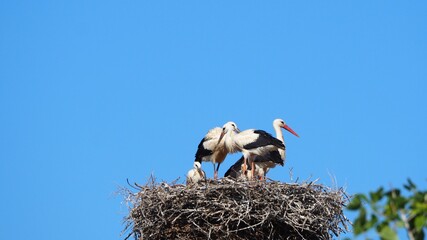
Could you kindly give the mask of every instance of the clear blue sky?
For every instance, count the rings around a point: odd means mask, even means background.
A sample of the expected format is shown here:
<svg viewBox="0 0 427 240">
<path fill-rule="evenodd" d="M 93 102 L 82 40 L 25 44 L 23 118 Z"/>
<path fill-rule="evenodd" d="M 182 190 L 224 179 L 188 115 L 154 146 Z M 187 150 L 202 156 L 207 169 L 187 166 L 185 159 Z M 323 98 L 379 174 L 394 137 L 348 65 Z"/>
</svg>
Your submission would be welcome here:
<svg viewBox="0 0 427 240">
<path fill-rule="evenodd" d="M 366 192 L 381 186 L 400 186 L 409 176 L 424 190 L 427 182 L 427 18 L 425 1 L 398 2 L 380 1 L 315 1 L 311 2 L 291 1 L 149 1 L 1 1 L 0 6 L 0 184 L 2 195 L 0 202 L 0 239 L 121 239 L 122 219 L 128 211 L 114 194 L 118 187 L 126 185 L 126 178 L 143 184 L 152 172 L 160 179 L 170 181 L 183 176 L 192 166 L 197 145 L 208 129 L 232 120 L 242 129 L 257 128 L 272 132 L 272 119 L 283 118 L 302 138 L 286 134 L 288 157 L 285 167 L 271 170 L 270 178 L 289 182 L 289 169 L 293 168 L 294 179 L 320 178 L 321 183 L 333 185 L 330 175 L 335 177 L 338 186 L 346 186 L 348 193 Z M 229 156 L 220 169 L 221 176 L 240 154 Z M 211 163 L 203 165 L 209 176 L 213 176 Z"/>
</svg>

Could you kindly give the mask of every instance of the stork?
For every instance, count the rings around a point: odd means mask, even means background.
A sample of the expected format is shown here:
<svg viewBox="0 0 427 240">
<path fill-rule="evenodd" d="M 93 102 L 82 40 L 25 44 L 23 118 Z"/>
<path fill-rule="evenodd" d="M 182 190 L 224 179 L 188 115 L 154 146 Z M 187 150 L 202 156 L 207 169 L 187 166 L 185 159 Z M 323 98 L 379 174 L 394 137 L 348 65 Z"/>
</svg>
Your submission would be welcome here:
<svg viewBox="0 0 427 240">
<path fill-rule="evenodd" d="M 194 168 L 188 171 L 186 178 L 186 183 L 187 185 L 191 185 L 199 182 L 206 179 L 206 175 L 204 171 L 201 168 L 201 164 L 198 162 L 194 162 Z"/>
<path fill-rule="evenodd" d="M 225 172 L 224 177 L 230 177 L 234 179 L 238 179 L 242 177 L 242 173 L 241 170 L 243 166 L 244 158 L 243 156 L 238 160 Z"/>
<path fill-rule="evenodd" d="M 278 149 L 274 151 L 269 152 L 267 155 L 258 157 L 254 160 L 256 167 L 265 169 L 264 170 L 264 174 L 266 174 L 269 170 L 269 169 L 273 168 L 279 164 L 279 165 L 283 166 L 286 158 L 286 145 L 284 149 Z M 291 128 L 286 124 L 284 120 L 280 119 L 275 119 L 273 122 L 273 127 L 275 131 L 276 135 L 276 138 L 282 142 L 285 146 L 285 143 L 282 130 L 280 129 L 282 128 L 288 131 L 294 135 L 298 137 L 300 136 Z M 265 176 L 260 176 L 263 177 Z"/>
<path fill-rule="evenodd" d="M 198 149 L 195 155 L 195 162 L 199 162 L 201 164 L 202 161 L 209 161 L 213 163 L 214 171 L 214 179 L 218 179 L 218 171 L 221 164 L 224 160 L 227 154 L 237 152 L 235 151 L 239 150 L 230 144 L 226 146 L 225 141 L 221 141 L 220 136 L 224 129 L 217 127 L 208 131 L 208 132 L 198 145 Z M 237 125 L 233 122 L 227 122 L 224 126 L 228 124 L 234 129 L 230 130 L 234 133 L 241 132 L 237 127 Z"/>
<path fill-rule="evenodd" d="M 228 169 L 224 175 L 224 177 L 230 177 L 234 179 L 239 179 L 245 176 L 247 179 L 252 180 L 254 176 L 258 177 L 263 180 L 265 176 L 269 169 L 274 167 L 279 164 L 283 166 L 283 161 L 278 151 L 276 150 L 261 156 L 256 155 L 253 160 L 254 164 L 255 164 L 254 175 L 252 175 L 252 171 L 248 171 L 252 169 L 251 165 L 248 166 L 247 171 L 242 173 L 242 169 L 245 168 L 244 162 L 244 158 L 243 156 L 238 160 Z"/>
<path fill-rule="evenodd" d="M 220 143 L 224 137 L 224 144 L 226 148 L 236 148 L 243 152 L 244 161 L 242 170 L 243 174 L 247 169 L 248 163 L 251 164 L 251 175 L 255 177 L 255 169 L 254 160 L 256 156 L 263 156 L 274 150 L 281 149 L 285 149 L 283 142 L 272 136 L 268 133 L 262 130 L 249 129 L 241 132 L 235 131 L 235 128 L 231 122 L 224 124 L 218 143 Z"/>
<path fill-rule="evenodd" d="M 237 180 L 240 179 L 244 179 L 245 177 L 250 180 L 254 179 L 253 178 L 252 174 L 251 168 L 251 167 L 249 164 L 247 171 L 243 173 L 241 171 L 244 166 L 244 158 L 243 156 L 238 160 L 228 169 L 224 175 L 224 177 L 229 177 Z M 264 171 L 263 170 L 262 168 L 257 168 L 255 169 L 256 173 L 255 172 L 256 176 L 260 176 L 264 174 L 260 171 Z"/>
<path fill-rule="evenodd" d="M 278 165 L 283 165 L 286 157 L 286 145 L 284 149 L 279 149 L 271 151 L 261 156 L 255 156 L 254 160 L 255 166 L 256 176 L 264 178 L 266 173 L 268 172 L 270 168 L 273 168 Z M 283 142 L 285 144 L 281 128 L 283 128 L 290 132 L 299 138 L 299 135 L 293 130 L 281 119 L 275 119 L 273 122 L 273 127 L 276 134 L 276 138 Z M 225 176 L 229 176 L 236 179 L 242 175 L 239 168 L 242 164 L 244 159 L 243 157 L 233 164 L 226 173 Z"/>
</svg>

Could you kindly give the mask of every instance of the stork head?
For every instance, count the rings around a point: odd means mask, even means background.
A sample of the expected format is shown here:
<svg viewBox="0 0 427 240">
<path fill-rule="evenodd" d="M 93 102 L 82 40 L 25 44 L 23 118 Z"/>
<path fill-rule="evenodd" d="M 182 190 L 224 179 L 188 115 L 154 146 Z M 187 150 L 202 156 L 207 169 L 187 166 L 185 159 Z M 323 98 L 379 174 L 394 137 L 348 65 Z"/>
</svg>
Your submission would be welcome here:
<svg viewBox="0 0 427 240">
<path fill-rule="evenodd" d="M 218 141 L 218 143 L 220 143 L 225 134 L 230 133 L 228 132 L 232 132 L 239 133 L 240 131 L 237 126 L 238 125 L 233 122 L 227 122 L 227 123 L 223 125 L 222 130 L 220 137 Z"/>
<path fill-rule="evenodd" d="M 275 119 L 273 122 L 273 126 L 276 127 L 280 127 L 288 131 L 294 135 L 298 137 L 300 136 L 292 129 L 287 125 L 283 119 Z"/>
<path fill-rule="evenodd" d="M 235 131 L 237 133 L 241 131 L 238 128 L 236 123 L 232 122 L 227 122 L 227 123 L 223 125 L 223 133 L 225 130 L 226 134 L 228 131 Z"/>
<path fill-rule="evenodd" d="M 197 161 L 195 161 L 194 164 L 194 169 L 201 169 L 201 163 Z"/>
</svg>

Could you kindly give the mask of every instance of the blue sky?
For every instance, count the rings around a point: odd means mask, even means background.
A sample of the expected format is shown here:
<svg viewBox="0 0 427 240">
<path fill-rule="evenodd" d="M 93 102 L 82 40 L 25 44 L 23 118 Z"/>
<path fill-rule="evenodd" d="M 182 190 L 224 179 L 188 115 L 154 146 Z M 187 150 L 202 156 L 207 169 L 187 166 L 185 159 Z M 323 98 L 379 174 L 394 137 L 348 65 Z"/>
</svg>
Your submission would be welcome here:
<svg viewBox="0 0 427 240">
<path fill-rule="evenodd" d="M 427 98 L 427 19 L 425 1 L 400 2 L 378 1 L 347 2 L 339 1 L 306 2 L 296 1 L 179 1 L 1 1 L 0 6 L 0 172 L 1 201 L 0 239 L 121 239 L 122 219 L 128 211 L 115 194 L 118 186 L 126 186 L 126 178 L 143 184 L 152 172 L 158 179 L 170 181 L 183 176 L 192 166 L 198 143 L 209 129 L 234 120 L 240 129 L 257 128 L 273 132 L 272 120 L 282 117 L 302 138 L 285 133 L 288 155 L 286 167 L 273 169 L 270 178 L 290 182 L 289 169 L 293 169 L 293 179 L 320 179 L 321 183 L 334 186 L 331 176 L 351 194 L 373 190 L 380 186 L 401 186 L 409 176 L 422 188 L 426 188 Z M 236 154 L 228 157 L 220 170 L 221 176 L 240 155 Z M 209 176 L 213 175 L 211 163 L 202 165 Z"/>
</svg>

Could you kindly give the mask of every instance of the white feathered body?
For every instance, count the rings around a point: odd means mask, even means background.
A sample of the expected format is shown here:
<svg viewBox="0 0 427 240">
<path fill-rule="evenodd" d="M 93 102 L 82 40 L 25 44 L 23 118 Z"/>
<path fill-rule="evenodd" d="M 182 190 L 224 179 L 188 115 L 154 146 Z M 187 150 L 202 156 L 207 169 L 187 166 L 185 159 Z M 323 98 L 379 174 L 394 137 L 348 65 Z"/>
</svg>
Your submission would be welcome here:
<svg viewBox="0 0 427 240">
<path fill-rule="evenodd" d="M 201 166 L 199 162 L 195 162 L 194 164 L 194 168 L 188 171 L 187 175 L 186 176 L 186 184 L 189 185 L 194 184 L 206 179 L 206 177 L 205 173 L 201 168 Z"/>
</svg>

